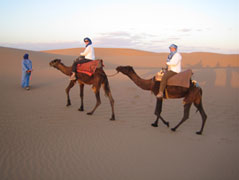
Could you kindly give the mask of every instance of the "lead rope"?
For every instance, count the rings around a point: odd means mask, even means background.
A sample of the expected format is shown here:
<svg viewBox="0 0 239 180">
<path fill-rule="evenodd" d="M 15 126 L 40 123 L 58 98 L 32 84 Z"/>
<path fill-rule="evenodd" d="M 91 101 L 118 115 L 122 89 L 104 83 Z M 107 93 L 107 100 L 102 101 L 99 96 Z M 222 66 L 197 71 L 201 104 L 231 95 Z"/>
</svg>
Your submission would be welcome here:
<svg viewBox="0 0 239 180">
<path fill-rule="evenodd" d="M 112 77 L 118 74 L 119 72 L 118 70 L 117 72 L 111 75 L 107 75 L 106 73 L 107 77 Z"/>
</svg>

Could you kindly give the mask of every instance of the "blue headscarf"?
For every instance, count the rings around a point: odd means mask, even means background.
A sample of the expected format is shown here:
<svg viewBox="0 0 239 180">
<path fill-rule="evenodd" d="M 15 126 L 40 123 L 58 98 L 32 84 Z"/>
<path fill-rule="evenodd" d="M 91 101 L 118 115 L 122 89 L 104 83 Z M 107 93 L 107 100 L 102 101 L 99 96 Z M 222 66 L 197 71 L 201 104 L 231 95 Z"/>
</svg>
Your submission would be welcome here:
<svg viewBox="0 0 239 180">
<path fill-rule="evenodd" d="M 178 45 L 172 44 L 168 47 L 171 48 L 175 48 L 176 50 L 175 51 L 171 51 L 170 49 L 170 54 L 168 56 L 167 62 L 169 62 L 172 58 L 174 55 L 175 54 L 177 53 L 177 46 Z"/>
<path fill-rule="evenodd" d="M 92 44 L 92 42 L 90 38 L 86 37 L 85 39 L 84 37 L 84 43 L 85 41 L 89 41 L 89 42 L 86 46 L 86 47 Z"/>
<path fill-rule="evenodd" d="M 26 53 L 23 57 L 24 59 L 28 59 L 29 58 L 29 54 Z"/>
</svg>

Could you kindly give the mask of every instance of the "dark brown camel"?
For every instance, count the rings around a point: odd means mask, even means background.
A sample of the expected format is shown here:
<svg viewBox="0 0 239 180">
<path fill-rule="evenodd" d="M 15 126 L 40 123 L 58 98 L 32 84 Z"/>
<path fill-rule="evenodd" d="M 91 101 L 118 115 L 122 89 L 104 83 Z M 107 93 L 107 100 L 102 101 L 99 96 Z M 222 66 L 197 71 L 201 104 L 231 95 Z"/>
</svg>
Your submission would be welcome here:
<svg viewBox="0 0 239 180">
<path fill-rule="evenodd" d="M 184 114 L 182 120 L 173 128 L 170 130 L 174 131 L 185 121 L 189 118 L 189 114 L 190 108 L 192 104 L 192 102 L 200 113 L 202 118 L 202 125 L 200 131 L 196 132 L 196 134 L 202 134 L 207 117 L 207 116 L 203 108 L 202 101 L 202 88 L 198 87 L 192 83 L 190 83 L 190 87 L 188 88 L 181 87 L 177 86 L 167 86 L 168 98 L 184 98 L 183 103 L 184 101 Z M 155 80 L 154 78 L 149 79 L 145 80 L 139 77 L 131 66 L 120 66 L 116 68 L 117 71 L 122 73 L 130 78 L 136 85 L 145 90 L 148 90 L 153 92 L 155 96 L 158 94 L 159 90 L 160 82 Z M 163 123 L 169 127 L 169 122 L 167 122 L 161 117 L 162 105 L 163 100 L 157 98 L 155 113 L 156 117 L 157 115 L 156 121 L 151 125 L 154 127 L 158 127 L 158 122 L 159 118 L 161 119 Z"/>
<path fill-rule="evenodd" d="M 81 105 L 79 109 L 77 110 L 82 111 L 84 111 L 83 99 L 84 93 L 84 85 L 86 84 L 91 85 L 96 97 L 96 104 L 92 111 L 91 111 L 86 114 L 91 115 L 92 115 L 96 109 L 101 103 L 100 95 L 100 91 L 101 85 L 103 85 L 106 96 L 109 98 L 112 110 L 112 114 L 110 120 L 115 120 L 114 107 L 114 102 L 110 89 L 108 79 L 102 67 L 96 69 L 95 73 L 91 76 L 81 73 L 77 73 L 77 75 L 78 79 L 76 80 L 71 81 L 65 91 L 66 91 L 67 97 L 67 105 L 65 106 L 70 106 L 71 102 L 69 93 L 71 88 L 75 85 L 75 84 L 77 80 L 80 86 L 80 91 Z M 52 60 L 49 64 L 53 67 L 59 70 L 63 73 L 68 76 L 71 76 L 72 72 L 72 66 L 68 67 L 63 64 L 60 59 L 54 59 L 56 60 Z"/>
</svg>

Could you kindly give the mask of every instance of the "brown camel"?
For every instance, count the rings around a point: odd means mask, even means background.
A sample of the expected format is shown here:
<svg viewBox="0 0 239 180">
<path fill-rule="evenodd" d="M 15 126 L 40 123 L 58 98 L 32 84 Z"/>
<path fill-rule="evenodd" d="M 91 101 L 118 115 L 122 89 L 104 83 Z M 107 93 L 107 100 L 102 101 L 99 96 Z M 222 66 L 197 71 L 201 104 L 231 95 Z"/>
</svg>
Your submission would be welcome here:
<svg viewBox="0 0 239 180">
<path fill-rule="evenodd" d="M 77 110 L 82 111 L 84 111 L 83 99 L 84 93 L 84 85 L 86 84 L 91 85 L 96 97 L 96 104 L 92 111 L 91 111 L 86 114 L 91 115 L 92 115 L 96 109 L 101 103 L 100 94 L 100 89 L 101 85 L 103 85 L 106 96 L 109 98 L 112 110 L 112 114 L 110 120 L 115 120 L 114 107 L 114 102 L 110 89 L 108 79 L 102 67 L 96 69 L 95 73 L 91 76 L 81 73 L 77 73 L 77 75 L 78 79 L 70 81 L 69 85 L 68 86 L 65 91 L 67 95 L 67 105 L 65 106 L 70 106 L 71 102 L 69 93 L 71 88 L 75 85 L 76 81 L 78 81 L 78 82 L 80 86 L 80 91 L 81 105 L 79 109 Z M 48 64 L 53 67 L 59 70 L 63 73 L 68 76 L 71 76 L 72 72 L 72 66 L 68 67 L 63 64 L 60 59 L 54 59 Z"/>
<path fill-rule="evenodd" d="M 207 116 L 203 108 L 202 101 L 202 90 L 198 85 L 197 87 L 194 83 L 190 82 L 190 86 L 191 87 L 187 88 L 176 86 L 167 86 L 168 98 L 180 98 L 184 97 L 184 114 L 182 120 L 173 128 L 170 130 L 174 131 L 185 121 L 189 118 L 189 114 L 190 108 L 192 104 L 192 102 L 200 113 L 202 118 L 202 123 L 200 131 L 199 131 L 195 133 L 201 135 L 203 131 Z M 155 81 L 155 79 L 153 78 L 146 80 L 139 77 L 131 66 L 120 66 L 116 68 L 117 71 L 122 73 L 130 78 L 136 85 L 145 90 L 148 90 L 153 92 L 155 96 L 158 94 L 159 90 L 160 83 L 159 81 Z M 157 98 L 155 112 L 156 117 L 157 115 L 156 121 L 151 125 L 154 127 L 158 127 L 158 122 L 159 118 L 161 119 L 163 123 L 169 127 L 169 122 L 166 122 L 161 116 L 163 98 Z"/>
</svg>

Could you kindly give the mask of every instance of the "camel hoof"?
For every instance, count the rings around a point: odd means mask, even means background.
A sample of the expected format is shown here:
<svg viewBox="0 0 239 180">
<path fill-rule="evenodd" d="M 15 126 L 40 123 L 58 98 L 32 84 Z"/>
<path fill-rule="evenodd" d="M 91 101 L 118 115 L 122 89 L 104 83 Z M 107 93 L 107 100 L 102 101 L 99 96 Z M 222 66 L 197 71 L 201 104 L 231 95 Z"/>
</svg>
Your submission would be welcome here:
<svg viewBox="0 0 239 180">
<path fill-rule="evenodd" d="M 169 129 L 169 122 L 166 122 L 165 124 Z"/>
<path fill-rule="evenodd" d="M 88 112 L 87 115 L 92 115 L 93 113 L 92 112 Z"/>
<path fill-rule="evenodd" d="M 67 100 L 67 104 L 66 105 L 67 107 L 71 105 L 71 101 L 69 100 Z"/>
<path fill-rule="evenodd" d="M 202 132 L 198 131 L 200 132 L 196 132 L 197 135 L 202 135 Z"/>
<path fill-rule="evenodd" d="M 83 109 L 82 107 L 77 110 L 79 111 L 84 111 L 84 107 Z"/>
<path fill-rule="evenodd" d="M 176 130 L 176 128 L 171 128 L 171 130 L 175 132 Z"/>
<path fill-rule="evenodd" d="M 115 120 L 115 116 L 113 114 L 111 118 L 109 119 L 113 121 Z"/>
<path fill-rule="evenodd" d="M 158 124 L 152 123 L 151 126 L 156 127 L 158 127 Z"/>
</svg>

